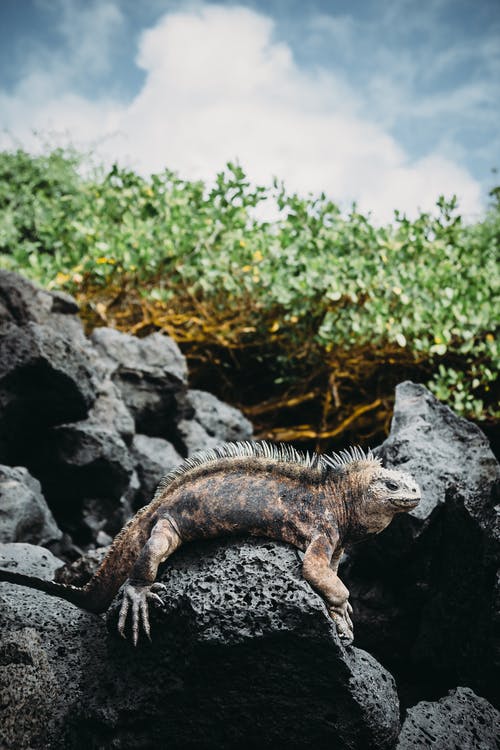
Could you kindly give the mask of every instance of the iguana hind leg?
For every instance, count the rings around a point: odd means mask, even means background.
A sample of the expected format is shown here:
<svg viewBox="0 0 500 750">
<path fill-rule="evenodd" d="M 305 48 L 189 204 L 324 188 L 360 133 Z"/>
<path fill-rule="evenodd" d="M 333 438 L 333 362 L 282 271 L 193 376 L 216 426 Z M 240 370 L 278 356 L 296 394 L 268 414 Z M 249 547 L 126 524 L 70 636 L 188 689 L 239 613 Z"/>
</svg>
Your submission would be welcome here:
<svg viewBox="0 0 500 750">
<path fill-rule="evenodd" d="M 340 637 L 350 643 L 353 639 L 353 624 L 351 618 L 352 608 L 348 600 L 349 592 L 336 573 L 342 552 L 342 549 L 334 544 L 323 534 L 318 534 L 310 543 L 306 550 L 304 555 L 302 572 L 304 577 L 319 594 L 325 599 L 329 613 L 335 623 Z"/>
<path fill-rule="evenodd" d="M 155 591 L 160 590 L 163 585 L 155 583 L 159 565 L 167 559 L 181 544 L 181 539 L 172 520 L 164 518 L 158 521 L 153 528 L 149 538 L 138 557 L 123 588 L 123 597 L 118 620 L 118 631 L 124 638 L 127 619 L 130 611 L 133 642 L 137 646 L 141 624 L 146 635 L 150 640 L 149 605 L 151 601 L 161 605 L 161 600 Z"/>
</svg>

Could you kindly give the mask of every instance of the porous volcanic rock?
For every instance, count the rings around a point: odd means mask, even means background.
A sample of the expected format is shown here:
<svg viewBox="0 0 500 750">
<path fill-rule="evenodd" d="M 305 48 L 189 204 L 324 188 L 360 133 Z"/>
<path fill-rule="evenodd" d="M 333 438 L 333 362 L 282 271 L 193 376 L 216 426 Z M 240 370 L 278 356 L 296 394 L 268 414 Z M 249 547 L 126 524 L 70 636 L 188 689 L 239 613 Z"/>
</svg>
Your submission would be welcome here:
<svg viewBox="0 0 500 750">
<path fill-rule="evenodd" d="M 121 439 L 129 446 L 135 430 L 134 420 L 121 397 L 119 390 L 109 378 L 106 378 L 98 383 L 96 394 L 96 398 L 89 412 L 88 418 L 87 422 L 108 430 L 116 432 Z"/>
<path fill-rule="evenodd" d="M 189 457 L 201 451 L 211 450 L 220 445 L 223 441 L 216 437 L 209 435 L 205 429 L 200 423 L 193 419 L 180 419 L 177 424 L 177 433 L 180 439 L 180 445 L 184 453 Z"/>
<path fill-rule="evenodd" d="M 73 560 L 82 547 L 107 544 L 134 507 L 149 500 L 158 480 L 185 456 L 228 440 L 251 436 L 251 427 L 239 412 L 206 393 L 195 391 L 188 397 L 186 360 L 175 342 L 159 332 L 141 339 L 107 328 L 95 329 L 90 340 L 85 336 L 75 300 L 69 295 L 44 290 L 15 273 L 0 271 L 0 461 L 7 465 L 24 466 L 41 482 L 43 494 L 65 536 L 53 549 Z M 135 441 L 135 459 L 130 454 L 136 430 L 140 436 Z M 54 544 L 54 540 L 42 538 L 43 543 Z"/>
<path fill-rule="evenodd" d="M 485 699 L 477 696 L 468 688 L 459 687 L 437 702 L 421 702 L 409 709 L 401 731 L 396 750 L 448 750 L 455 748 L 462 750 L 496 750 L 500 745 L 500 713 Z"/>
<path fill-rule="evenodd" d="M 125 403 L 135 421 L 136 431 L 151 436 L 170 438 L 175 431 L 173 426 L 185 408 L 184 401 L 187 379 L 187 369 L 186 362 L 176 343 L 171 339 L 159 333 L 152 334 L 142 339 L 108 328 L 98 328 L 92 333 L 91 340 L 102 357 L 111 378 L 118 388 Z"/>
<path fill-rule="evenodd" d="M 188 391 L 187 398 L 194 410 L 194 418 L 205 430 L 211 436 L 223 442 L 232 441 L 246 440 L 251 438 L 253 429 L 251 424 L 242 414 L 239 410 L 223 402 L 214 395 L 205 391 L 192 389 Z"/>
<path fill-rule="evenodd" d="M 189 390 L 185 400 L 189 416 L 190 417 L 178 420 L 178 432 L 181 444 L 186 454 L 191 456 L 200 451 L 207 451 L 229 441 L 247 440 L 252 438 L 253 429 L 251 424 L 238 409 L 226 404 L 212 394 L 199 390 Z"/>
<path fill-rule="evenodd" d="M 448 407 L 440 402 L 422 385 L 407 381 L 398 385 L 390 434 L 377 452 L 385 465 L 410 472 L 418 481 L 422 490 L 422 500 L 414 510 L 399 519 L 401 523 L 408 518 L 415 535 L 422 530 L 434 511 L 444 504 L 447 488 L 452 485 L 466 489 L 469 495 L 482 496 L 486 483 L 491 484 L 491 479 L 498 475 L 498 465 L 486 436 L 476 425 L 458 416 Z"/>
<path fill-rule="evenodd" d="M 47 580 L 53 580 L 56 571 L 64 565 L 63 561 L 59 559 L 51 552 L 46 548 L 28 543 L 20 542 L 14 542 L 10 543 L 0 543 L 0 568 L 38 577 Z M 25 592 L 30 592 L 30 589 L 24 589 Z M 18 588 L 18 593 L 22 590 Z"/>
<path fill-rule="evenodd" d="M 29 322 L 21 327 L 8 322 L 2 326 L 0 333 L 0 459 L 9 464 L 29 465 L 30 452 L 36 451 L 36 443 L 43 429 L 67 421 L 72 421 L 84 418 L 95 397 L 95 386 L 88 360 L 83 349 L 75 346 L 70 338 L 48 326 Z"/>
<path fill-rule="evenodd" d="M 423 489 L 422 505 L 409 513 L 398 515 L 385 531 L 351 550 L 341 573 L 351 592 L 355 614 L 357 642 L 376 656 L 397 676 L 404 701 L 413 702 L 424 697 L 432 698 L 459 684 L 468 686 L 493 701 L 498 700 L 497 686 L 500 680 L 500 648 L 497 629 L 499 592 L 496 581 L 500 557 L 500 530 L 495 506 L 499 499 L 500 470 L 485 436 L 476 426 L 458 417 L 447 407 L 438 402 L 425 387 L 412 383 L 403 383 L 396 388 L 396 401 L 390 435 L 378 451 L 385 465 L 411 472 Z"/>
<path fill-rule="evenodd" d="M 136 508 L 151 501 L 158 485 L 163 476 L 183 460 L 182 456 L 177 452 L 172 444 L 161 438 L 157 438 L 136 434 L 133 439 L 131 450 L 140 484 L 135 500 Z"/>
<path fill-rule="evenodd" d="M 26 542 L 43 545 L 61 539 L 62 533 L 57 525 L 41 491 L 40 483 L 23 467 L 13 467 L 0 465 L 0 542 Z"/>
<path fill-rule="evenodd" d="M 99 618 L 88 614 L 61 600 L 56 600 L 31 589 L 0 583 L 0 699 L 2 707 L 2 720 L 0 724 L 0 746 L 9 750 L 61 748 L 69 747 L 62 737 L 66 718 L 81 693 L 79 686 L 86 665 L 91 656 L 102 656 L 102 639 L 103 627 Z M 0 566 L 30 575 L 51 579 L 60 562 L 47 549 L 26 544 L 0 544 Z"/>
<path fill-rule="evenodd" d="M 109 614 L 107 629 L 102 618 L 81 611 L 66 602 L 8 584 L 0 584 L 0 620 L 5 668 L 10 677 L 4 727 L 11 746 L 75 749 L 93 747 L 123 749 L 153 747 L 222 749 L 285 746 L 292 748 L 342 747 L 351 750 L 389 749 L 395 745 L 399 729 L 399 706 L 393 678 L 368 654 L 356 648 L 341 646 L 322 601 L 301 577 L 299 556 L 289 547 L 267 541 L 236 541 L 192 544 L 173 555 L 162 577 L 167 587 L 164 609 L 152 611 L 152 644 L 143 639 L 136 648 L 116 634 L 116 608 Z M 46 690 L 50 689 L 53 706 L 50 711 Z"/>
<path fill-rule="evenodd" d="M 48 502 L 60 526 L 72 535 L 75 542 L 81 546 L 96 542 L 99 531 L 112 535 L 116 534 L 131 513 L 130 483 L 133 478 L 134 465 L 128 447 L 116 432 L 104 428 L 90 420 L 60 425 L 48 432 L 33 465 L 34 472 L 40 479 Z"/>
<path fill-rule="evenodd" d="M 70 295 L 59 291 L 47 291 L 35 285 L 25 278 L 17 273 L 4 270 L 0 270 L 0 323 L 11 322 L 22 326 L 29 322 L 44 324 L 53 320 L 53 315 L 64 315 L 70 318 L 76 316 L 79 310 L 77 301 Z"/>
</svg>

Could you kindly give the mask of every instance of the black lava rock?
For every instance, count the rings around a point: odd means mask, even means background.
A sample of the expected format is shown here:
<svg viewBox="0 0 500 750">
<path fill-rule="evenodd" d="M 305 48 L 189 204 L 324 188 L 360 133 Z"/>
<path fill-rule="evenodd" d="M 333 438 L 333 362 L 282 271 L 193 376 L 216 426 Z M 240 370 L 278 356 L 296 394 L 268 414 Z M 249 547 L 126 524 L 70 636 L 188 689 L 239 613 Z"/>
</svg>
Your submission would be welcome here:
<svg viewBox="0 0 500 750">
<path fill-rule="evenodd" d="M 136 434 L 133 440 L 131 450 L 140 485 L 134 500 L 135 506 L 139 507 L 151 501 L 158 485 L 163 476 L 182 461 L 182 457 L 177 452 L 172 444 L 161 438 L 157 438 Z"/>
<path fill-rule="evenodd" d="M 500 530 L 495 507 L 499 497 L 500 469 L 482 432 L 474 425 L 458 417 L 447 407 L 441 404 L 421 385 L 404 383 L 397 387 L 394 416 L 390 435 L 379 451 L 385 465 L 409 471 L 422 486 L 423 503 L 410 513 L 398 516 L 385 531 L 351 550 L 341 573 L 350 590 L 354 606 L 357 642 L 379 658 L 397 677 L 404 702 L 411 704 L 421 698 L 434 698 L 458 684 L 467 685 L 494 702 L 498 700 L 498 685 L 500 681 L 500 648 L 497 623 L 499 594 L 497 575 L 500 558 Z"/>
<path fill-rule="evenodd" d="M 48 326 L 29 322 L 22 327 L 7 322 L 0 331 L 0 460 L 10 464 L 29 465 L 30 453 L 36 450 L 36 443 L 39 435 L 46 427 L 84 418 L 95 397 L 95 386 L 85 353 L 73 345 L 72 339 Z"/>
<path fill-rule="evenodd" d="M 93 332 L 91 340 L 106 364 L 110 376 L 120 392 L 123 399 L 134 419 L 137 432 L 151 436 L 170 438 L 175 437 L 175 424 L 184 408 L 183 399 L 186 390 L 187 374 L 186 362 L 178 347 L 173 340 L 159 333 L 155 333 L 143 339 L 139 339 L 112 329 L 100 328 Z"/>
<path fill-rule="evenodd" d="M 399 706 L 393 679 L 367 652 L 341 645 L 322 601 L 301 577 L 299 557 L 291 547 L 267 541 L 192 544 L 171 557 L 163 579 L 167 587 L 164 610 L 152 611 L 152 645 L 144 639 L 136 649 L 116 634 L 116 611 L 110 613 L 107 631 L 101 618 L 81 611 L 66 602 L 8 584 L 0 584 L 0 620 L 4 707 L 3 742 L 15 747 L 80 749 L 92 747 L 122 749 L 153 747 L 218 749 L 270 747 L 309 748 L 341 747 L 350 750 L 385 750 L 394 747 L 399 730 Z"/>
<path fill-rule="evenodd" d="M 0 542 L 25 542 L 42 545 L 51 543 L 61 539 L 62 533 L 57 525 L 41 491 L 40 483 L 23 467 L 13 467 L 0 465 Z"/>
<path fill-rule="evenodd" d="M 500 745 L 500 713 L 486 700 L 477 696 L 468 688 L 459 687 L 437 702 L 421 702 L 409 709 L 395 750 L 496 750 Z"/>
</svg>

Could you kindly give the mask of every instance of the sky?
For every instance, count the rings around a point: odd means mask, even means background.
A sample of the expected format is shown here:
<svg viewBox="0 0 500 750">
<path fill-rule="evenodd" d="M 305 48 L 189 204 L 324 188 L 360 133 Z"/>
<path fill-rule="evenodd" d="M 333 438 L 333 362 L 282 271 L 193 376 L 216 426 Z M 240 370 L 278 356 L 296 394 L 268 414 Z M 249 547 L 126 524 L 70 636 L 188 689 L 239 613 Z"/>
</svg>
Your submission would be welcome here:
<svg viewBox="0 0 500 750">
<path fill-rule="evenodd" d="M 211 181 L 229 160 L 238 160 L 253 182 L 270 185 L 273 177 L 283 180 L 289 191 L 318 194 L 322 192 L 345 209 L 354 201 L 378 223 L 391 220 L 395 208 L 412 216 L 419 210 L 430 210 L 440 194 L 458 196 L 462 213 L 472 221 L 482 215 L 488 203 L 488 192 L 500 179 L 493 170 L 500 167 L 500 0 L 251 0 L 210 2 L 177 0 L 0 0 L 0 148 L 24 147 L 35 152 L 49 145 L 71 144 L 94 152 L 105 164 L 117 161 L 147 174 L 168 167 L 184 178 Z"/>
</svg>

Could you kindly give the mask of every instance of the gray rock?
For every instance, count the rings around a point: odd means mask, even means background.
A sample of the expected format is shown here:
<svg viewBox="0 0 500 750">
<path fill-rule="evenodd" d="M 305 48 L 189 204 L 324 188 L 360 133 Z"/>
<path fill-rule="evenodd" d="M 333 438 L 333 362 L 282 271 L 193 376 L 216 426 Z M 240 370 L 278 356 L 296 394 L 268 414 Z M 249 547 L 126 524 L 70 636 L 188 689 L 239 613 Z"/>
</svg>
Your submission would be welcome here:
<svg viewBox="0 0 500 750">
<path fill-rule="evenodd" d="M 81 345 L 85 338 L 82 324 L 78 316 L 79 307 L 75 299 L 69 294 L 59 291 L 47 291 L 17 273 L 0 270 L 0 325 L 4 323 L 13 323 L 19 326 L 23 326 L 30 322 L 45 325 L 54 330 L 65 335 Z"/>
<path fill-rule="evenodd" d="M 187 369 L 186 362 L 177 345 L 173 340 L 159 333 L 152 334 L 142 339 L 107 328 L 94 329 L 91 339 L 96 348 L 102 356 L 109 375 L 118 388 L 125 403 L 135 420 L 136 431 L 147 435 L 171 438 L 175 431 L 175 423 L 182 408 L 178 399 L 185 391 L 187 380 Z"/>
<path fill-rule="evenodd" d="M 96 399 L 89 412 L 88 418 L 88 422 L 107 430 L 116 432 L 127 444 L 131 442 L 135 427 L 133 418 L 122 399 L 119 390 L 109 378 L 100 382 L 97 389 Z"/>
<path fill-rule="evenodd" d="M 34 628 L 23 627 L 3 632 L 0 638 L 0 692 L 2 704 L 2 721 L 0 725 L 0 747 L 19 749 L 41 747 L 37 742 L 37 736 L 44 736 L 53 721 L 54 707 L 58 702 L 58 694 L 60 687 L 56 673 L 49 661 L 42 638 Z"/>
<path fill-rule="evenodd" d="M 194 410 L 194 419 L 202 426 L 209 436 L 215 438 L 221 442 L 244 440 L 251 439 L 253 432 L 252 424 L 247 420 L 239 410 L 221 401 L 217 397 L 210 393 L 198 390 L 189 390 L 188 395 L 188 400 Z"/>
<path fill-rule="evenodd" d="M 0 270 L 0 323 L 12 322 L 18 325 L 24 325 L 29 322 L 33 322 L 42 324 L 48 322 L 52 314 L 76 315 L 79 309 L 76 299 L 65 293 L 61 292 L 49 292 L 44 290 L 17 273 Z"/>
<path fill-rule="evenodd" d="M 289 546 L 257 541 L 210 543 L 188 546 L 174 555 L 163 578 L 167 586 L 164 610 L 152 611 L 152 645 L 144 639 L 136 649 L 116 635 L 115 611 L 109 617 L 107 632 L 100 618 L 80 611 L 65 602 L 7 584 L 0 584 L 0 628 L 4 638 L 5 664 L 11 675 L 5 717 L 11 743 L 33 748 L 114 748 L 167 747 L 179 750 L 188 747 L 218 748 L 286 746 L 292 748 L 344 747 L 348 750 L 394 747 L 399 730 L 398 701 L 393 678 L 364 651 L 340 645 L 323 603 L 301 578 L 299 558 Z M 54 683 L 58 685 L 50 712 L 43 693 Z M 27 700 L 18 701 L 23 688 L 40 709 L 34 714 Z M 32 653 L 30 660 L 16 657 L 15 653 Z M 31 639 L 26 646 L 26 630 Z"/>
<path fill-rule="evenodd" d="M 51 455 L 54 462 L 53 473 L 65 474 L 64 485 L 72 488 L 75 495 L 102 497 L 107 497 L 118 501 L 127 488 L 133 469 L 133 463 L 126 445 L 115 433 L 88 422 L 77 423 L 60 425 L 52 430 L 51 438 L 47 445 L 47 461 Z M 61 477 L 54 476 L 58 482 Z"/>
<path fill-rule="evenodd" d="M 24 467 L 13 467 L 0 465 L 0 542 L 26 542 L 43 545 L 61 539 L 62 535 L 42 494 L 40 484 Z"/>
<path fill-rule="evenodd" d="M 199 451 L 204 451 L 212 449 L 220 445 L 223 441 L 216 437 L 209 435 L 202 425 L 195 420 L 181 419 L 177 425 L 177 431 L 187 456 L 191 456 Z"/>
<path fill-rule="evenodd" d="M 500 529 L 495 506 L 499 499 L 500 469 L 483 434 L 477 427 L 454 415 L 452 411 L 438 402 L 423 386 L 403 382 L 396 390 L 396 402 L 391 434 L 379 451 L 386 465 L 410 471 L 423 487 L 423 508 L 397 517 L 384 532 L 352 550 L 340 573 L 350 589 L 353 602 L 358 642 L 381 660 L 396 676 L 404 699 L 412 702 L 426 696 L 437 684 L 444 691 L 461 682 L 494 702 L 500 680 L 500 645 L 494 626 L 500 593 L 496 582 L 500 556 Z"/>
<path fill-rule="evenodd" d="M 409 515 L 415 530 L 420 530 L 436 508 L 445 502 L 446 489 L 450 484 L 466 487 L 470 490 L 482 490 L 485 478 L 497 472 L 497 464 L 486 437 L 476 425 L 455 415 L 451 409 L 438 401 L 424 386 L 407 381 L 396 387 L 396 398 L 390 435 L 378 451 L 385 465 L 409 471 L 420 484 L 422 491 L 422 501 Z"/>
<path fill-rule="evenodd" d="M 71 295 L 62 291 L 56 290 L 48 292 L 52 298 L 52 304 L 51 313 L 70 315 L 77 315 L 79 312 L 79 306 L 75 298 Z"/>
<path fill-rule="evenodd" d="M 127 495 L 130 483 L 133 478 L 133 460 L 126 445 L 116 432 L 105 429 L 87 420 L 58 426 L 47 433 L 39 452 L 34 472 L 40 479 L 48 502 L 63 530 L 69 532 L 77 544 L 84 545 L 96 542 L 100 531 L 113 535 L 119 530 L 131 512 L 131 508 Z"/>
<path fill-rule="evenodd" d="M 0 583 L 0 693 L 2 704 L 2 720 L 0 724 L 0 746 L 13 749 L 28 748 L 35 750 L 56 747 L 60 748 L 71 747 L 62 736 L 65 730 L 65 724 L 82 692 L 78 687 L 90 659 L 105 659 L 102 622 L 98 617 L 79 610 L 74 606 L 31 589 Z M 0 545 L 0 566 L 13 567 L 19 572 L 51 579 L 56 566 L 48 550 L 25 544 Z M 75 742 L 74 747 L 85 747 Z"/>
<path fill-rule="evenodd" d="M 99 349 L 103 356 L 107 358 L 110 371 L 114 371 L 121 366 L 135 370 L 150 372 L 158 376 L 172 376 L 177 380 L 185 384 L 187 383 L 187 366 L 186 361 L 177 344 L 170 338 L 158 332 L 141 339 L 114 329 L 101 327 L 94 330 L 91 336 L 92 343 Z"/>
<path fill-rule="evenodd" d="M 160 479 L 183 460 L 182 456 L 177 452 L 172 444 L 161 438 L 157 438 L 136 434 L 133 439 L 131 449 L 132 456 L 135 463 L 137 473 L 139 478 L 140 486 L 136 499 L 136 507 L 140 506 L 151 501 Z"/>
<path fill-rule="evenodd" d="M 437 702 L 421 702 L 408 710 L 397 745 L 397 750 L 415 750 L 432 748 L 434 750 L 449 750 L 454 747 L 463 750 L 497 750 L 500 744 L 500 713 L 485 699 L 477 696 L 468 688 L 459 687 Z"/>
<path fill-rule="evenodd" d="M 56 557 L 47 549 L 43 547 L 23 542 L 13 543 L 0 543 L 0 568 L 38 577 L 47 580 L 53 580 L 57 570 L 63 566 L 64 562 Z"/>
<path fill-rule="evenodd" d="M 33 440 L 37 433 L 49 426 L 84 418 L 95 397 L 95 386 L 88 361 L 83 350 L 75 346 L 71 339 L 45 325 L 29 323 L 21 327 L 7 322 L 2 328 L 0 339 L 0 457 L 5 463 L 29 465 L 26 455 L 32 450 L 36 450 Z"/>
</svg>

